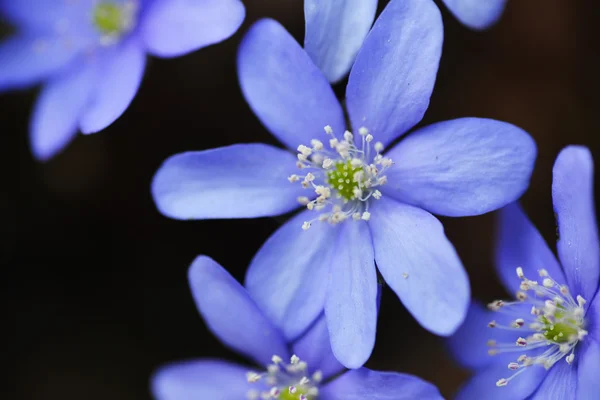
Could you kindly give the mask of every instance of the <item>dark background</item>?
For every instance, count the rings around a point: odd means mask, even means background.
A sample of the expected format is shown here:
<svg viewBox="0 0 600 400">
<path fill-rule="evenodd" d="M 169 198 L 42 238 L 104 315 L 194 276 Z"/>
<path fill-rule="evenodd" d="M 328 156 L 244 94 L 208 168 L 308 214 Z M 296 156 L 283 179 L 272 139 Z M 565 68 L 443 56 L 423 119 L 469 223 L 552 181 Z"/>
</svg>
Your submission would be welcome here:
<svg viewBox="0 0 600 400">
<path fill-rule="evenodd" d="M 149 182 L 162 161 L 174 153 L 244 142 L 275 142 L 244 102 L 237 84 L 234 61 L 239 40 L 252 22 L 265 15 L 278 19 L 300 41 L 303 37 L 302 0 L 246 0 L 248 19 L 231 40 L 175 60 L 151 59 L 140 92 L 124 116 L 101 134 L 79 138 L 59 156 L 46 164 L 35 163 L 29 153 L 26 128 L 35 91 L 0 95 L 0 184 L 0 261 L 2 272 L 0 296 L 2 360 L 6 382 L 0 386 L 1 399 L 147 399 L 149 374 L 161 364 L 177 359 L 199 357 L 237 358 L 208 333 L 192 302 L 185 277 L 188 265 L 198 253 L 209 254 L 241 280 L 247 265 L 256 250 L 282 221 L 273 219 L 180 222 L 162 217 L 155 209 L 149 193 Z M 546 239 L 554 243 L 554 222 L 550 196 L 551 166 L 561 147 L 574 143 L 589 145 L 597 160 L 600 155 L 598 124 L 600 58 L 598 48 L 600 5 L 597 1 L 512 0 L 499 24 L 483 34 L 467 30 L 444 10 L 446 37 L 442 62 L 430 108 L 423 123 L 465 116 L 492 117 L 522 126 L 538 141 L 539 156 L 531 186 L 523 199 L 524 206 Z M 376 348 L 368 367 L 414 373 L 437 384 L 444 395 L 449 396 L 468 375 L 453 365 L 444 350 L 443 341 L 420 328 L 388 288 L 383 297 Z M 448 236 L 453 241 L 471 277 L 474 296 L 484 300 L 506 295 L 496 281 L 491 262 L 493 215 L 444 220 Z"/>
</svg>

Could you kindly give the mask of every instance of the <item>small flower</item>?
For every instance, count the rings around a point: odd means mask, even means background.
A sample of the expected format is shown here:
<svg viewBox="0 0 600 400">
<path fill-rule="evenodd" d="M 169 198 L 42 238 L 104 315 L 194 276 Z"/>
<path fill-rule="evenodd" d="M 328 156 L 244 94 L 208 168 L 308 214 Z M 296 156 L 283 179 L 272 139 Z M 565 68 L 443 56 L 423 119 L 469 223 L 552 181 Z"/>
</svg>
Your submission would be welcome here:
<svg viewBox="0 0 600 400">
<path fill-rule="evenodd" d="M 330 347 L 326 324 L 322 316 L 309 331 L 293 343 L 287 342 L 281 333 L 261 311 L 242 286 L 219 265 L 208 257 L 200 256 L 193 262 L 188 274 L 191 290 L 198 309 L 211 331 L 229 347 L 246 356 L 256 364 L 252 366 L 244 366 L 218 360 L 201 360 L 171 364 L 160 369 L 152 378 L 152 395 L 158 400 L 219 399 L 259 400 L 268 399 L 291 400 L 344 400 L 358 396 L 363 400 L 390 398 L 400 400 L 407 399 L 441 400 L 441 396 L 435 386 L 407 374 L 374 371 L 364 368 L 346 372 L 335 358 Z"/>
<path fill-rule="evenodd" d="M 372 352 L 376 332 L 378 290 L 375 261 L 381 275 L 422 325 L 436 334 L 449 335 L 459 326 L 467 312 L 469 297 L 468 278 L 456 253 L 433 213 L 448 216 L 480 215 L 515 201 L 526 190 L 536 155 L 535 144 L 529 135 L 513 125 L 488 119 L 468 118 L 442 122 L 418 130 L 394 146 L 388 146 L 422 119 L 432 90 L 441 53 L 443 29 L 439 10 L 430 0 L 392 0 L 379 17 L 356 58 L 345 94 L 350 127 L 346 125 L 344 111 L 326 79 L 304 51 L 279 23 L 272 20 L 260 20 L 250 29 L 240 47 L 238 58 L 239 81 L 246 99 L 263 124 L 290 150 L 259 144 L 244 144 L 176 155 L 167 160 L 156 174 L 152 186 L 153 197 L 161 213 L 178 219 L 249 218 L 284 214 L 300 206 L 304 209 L 272 235 L 254 257 L 246 277 L 246 288 L 291 341 L 300 334 L 325 310 L 335 354 L 347 368 L 361 367 Z"/>
<path fill-rule="evenodd" d="M 223 0 L 212 2 L 186 0 L 1 0 L 0 13 L 17 28 L 17 34 L 0 44 L 0 91 L 24 88 L 41 82 L 45 85 L 34 108 L 30 128 L 32 152 L 38 160 L 47 160 L 65 147 L 79 130 L 86 134 L 99 131 L 107 127 L 123 114 L 136 94 L 144 73 L 147 53 L 160 57 L 175 57 L 223 40 L 233 34 L 241 24 L 245 13 L 242 3 L 238 0 Z"/>
<path fill-rule="evenodd" d="M 597 323 L 600 313 L 599 279 L 600 273 L 600 252 L 593 196 L 593 164 L 589 150 L 578 146 L 569 146 L 560 153 L 554 165 L 552 191 L 554 207 L 557 218 L 559 238 L 557 244 L 559 263 L 538 232 L 517 204 L 508 205 L 500 212 L 500 227 L 496 256 L 498 272 L 508 290 L 517 293 L 517 300 L 512 302 L 496 301 L 488 305 L 488 312 L 477 303 L 473 304 L 465 323 L 450 341 L 451 348 L 459 362 L 473 370 L 475 375 L 461 390 L 458 399 L 592 399 L 597 397 L 600 386 L 597 375 L 600 368 L 600 327 Z M 486 328 L 486 320 L 494 318 L 493 330 Z"/>
</svg>

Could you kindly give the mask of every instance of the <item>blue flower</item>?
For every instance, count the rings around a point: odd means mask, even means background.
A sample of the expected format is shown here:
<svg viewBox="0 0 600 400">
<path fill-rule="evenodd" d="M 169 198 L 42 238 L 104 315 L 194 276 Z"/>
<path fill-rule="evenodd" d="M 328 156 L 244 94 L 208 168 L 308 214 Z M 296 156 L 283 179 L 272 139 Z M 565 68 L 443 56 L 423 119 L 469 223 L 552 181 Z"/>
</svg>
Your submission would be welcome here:
<svg viewBox="0 0 600 400">
<path fill-rule="evenodd" d="M 442 0 L 450 11 L 452 12 L 461 23 L 470 28 L 477 30 L 482 30 L 488 28 L 499 20 L 505 8 L 507 0 Z"/>
<path fill-rule="evenodd" d="M 223 400 L 258 399 L 317 400 L 442 399 L 438 391 L 434 386 L 415 377 L 404 374 L 374 371 L 364 368 L 346 372 L 332 354 L 324 318 L 320 318 L 305 334 L 293 343 L 288 342 L 281 333 L 260 310 L 242 286 L 237 282 L 219 265 L 208 257 L 200 256 L 193 262 L 188 274 L 190 285 L 195 302 L 208 327 L 225 345 L 246 356 L 255 363 L 254 367 L 242 366 L 219 360 L 202 360 L 183 362 L 164 367 L 155 374 L 152 380 L 152 391 L 157 400 L 216 399 Z"/>
<path fill-rule="evenodd" d="M 0 91 L 23 88 L 42 82 L 46 83 L 33 110 L 30 131 L 32 151 L 37 159 L 45 160 L 56 154 L 72 140 L 76 132 L 92 133 L 106 128 L 124 112 L 137 92 L 145 69 L 146 53 L 161 57 L 175 57 L 223 40 L 233 34 L 242 23 L 245 13 L 242 3 L 238 0 L 108 0 L 0 0 L 0 13 L 18 28 L 18 33 L 0 45 Z"/>
<path fill-rule="evenodd" d="M 560 153 L 554 165 L 552 189 L 553 202 L 558 224 L 558 261 L 539 233 L 516 202 L 501 210 L 496 255 L 497 271 L 507 290 L 516 294 L 517 302 L 496 301 L 489 304 L 487 310 L 478 303 L 473 303 L 465 323 L 449 341 L 450 347 L 459 362 L 476 374 L 460 391 L 458 399 L 551 399 L 578 400 L 597 399 L 600 392 L 600 324 L 600 297 L 598 291 L 600 272 L 600 251 L 593 196 L 593 162 L 588 148 L 570 145 Z"/>
<path fill-rule="evenodd" d="M 250 293 L 290 341 L 299 336 L 324 309 L 335 355 L 348 368 L 360 367 L 368 358 L 374 346 L 377 315 L 377 269 L 416 319 L 427 329 L 439 335 L 451 335 L 466 315 L 470 295 L 467 275 L 440 222 L 431 213 L 449 216 L 481 215 L 516 200 L 527 187 L 537 152 L 532 137 L 511 124 L 487 119 L 467 118 L 443 122 L 421 128 L 383 154 L 383 149 L 420 121 L 428 106 L 441 54 L 443 28 L 439 10 L 431 0 L 392 0 L 374 25 L 356 59 L 346 91 L 348 118 L 355 135 L 346 130 L 345 114 L 325 77 L 283 27 L 273 20 L 261 20 L 252 27 L 241 44 L 238 59 L 239 78 L 244 95 L 261 122 L 289 149 L 298 150 L 298 154 L 263 144 L 240 144 L 211 150 L 178 154 L 168 159 L 155 175 L 151 191 L 161 213 L 176 219 L 251 218 L 284 214 L 297 208 L 299 202 L 309 209 L 297 214 L 270 237 L 252 260 L 245 283 Z"/>
</svg>

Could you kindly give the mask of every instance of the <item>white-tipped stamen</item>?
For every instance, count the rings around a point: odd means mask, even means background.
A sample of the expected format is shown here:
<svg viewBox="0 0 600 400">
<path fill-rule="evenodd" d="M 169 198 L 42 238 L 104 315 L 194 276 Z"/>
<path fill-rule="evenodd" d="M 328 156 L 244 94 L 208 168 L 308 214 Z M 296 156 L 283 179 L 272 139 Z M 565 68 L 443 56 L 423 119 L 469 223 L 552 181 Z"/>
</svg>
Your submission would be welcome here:
<svg viewBox="0 0 600 400">
<path fill-rule="evenodd" d="M 281 357 L 274 355 L 271 360 L 273 364 L 269 364 L 265 373 L 247 372 L 247 382 L 254 383 L 261 381 L 265 388 L 260 390 L 252 389 L 247 394 L 247 398 L 251 400 L 285 399 L 309 400 L 315 400 L 319 392 L 318 385 L 323 380 L 323 375 L 320 370 L 314 371 L 310 379 L 308 376 L 308 365 L 296 355 L 292 355 L 287 365 Z"/>
</svg>

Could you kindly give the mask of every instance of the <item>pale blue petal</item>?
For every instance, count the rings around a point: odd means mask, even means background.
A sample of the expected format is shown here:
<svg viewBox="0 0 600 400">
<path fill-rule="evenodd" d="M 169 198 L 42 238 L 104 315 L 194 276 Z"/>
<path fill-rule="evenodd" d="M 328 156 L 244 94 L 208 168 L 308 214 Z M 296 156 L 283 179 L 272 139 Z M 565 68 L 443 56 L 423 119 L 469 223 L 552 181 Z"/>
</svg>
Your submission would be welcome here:
<svg viewBox="0 0 600 400">
<path fill-rule="evenodd" d="M 600 370 L 600 342 L 596 339 L 588 339 L 590 340 L 585 340 L 578 346 L 582 348 L 577 353 L 576 357 L 579 356 L 578 367 L 577 396 L 577 400 L 597 400 L 600 393 L 600 380 L 598 374 Z"/>
<path fill-rule="evenodd" d="M 587 148 L 579 146 L 569 146 L 562 150 L 555 162 L 553 172 L 552 194 L 555 213 L 557 218 L 559 239 L 557 243 L 558 253 L 572 294 L 582 296 L 590 302 L 598 288 L 600 273 L 600 245 L 596 221 L 594 197 L 593 175 L 594 171 L 592 156 Z"/>
<path fill-rule="evenodd" d="M 222 361 L 210 360 L 200 360 L 177 363 L 165 366 L 158 370 L 151 379 L 151 388 L 153 396 L 156 400 L 188 400 L 201 399 L 238 400 L 245 399 L 249 390 L 253 389 L 252 385 L 247 382 L 246 374 L 249 369 Z"/>
<path fill-rule="evenodd" d="M 386 7 L 375 23 L 357 57 L 350 74 L 347 90 L 347 106 L 352 128 L 356 130 L 361 127 L 366 127 L 377 141 L 387 144 L 402 135 L 420 121 L 428 107 L 436 76 L 442 48 L 443 36 L 443 26 L 439 10 L 433 1 L 413 0 L 392 0 Z"/>
<path fill-rule="evenodd" d="M 499 276 L 507 290 L 514 295 L 518 291 L 521 282 L 516 273 L 516 268 L 521 267 L 526 277 L 532 280 L 539 280 L 539 271 L 544 268 L 553 279 L 560 284 L 565 284 L 566 280 L 563 272 L 554 255 L 538 231 L 525 214 L 519 204 L 513 203 L 498 211 L 498 232 L 495 252 L 496 268 Z"/>
<path fill-rule="evenodd" d="M 4 16 L 7 20 L 21 28 L 31 32 L 32 31 L 44 32 L 49 33 L 56 32 L 57 25 L 64 21 L 68 22 L 62 28 L 67 29 L 78 28 L 80 31 L 86 25 L 91 25 L 89 16 L 91 12 L 94 0 L 78 0 L 74 1 L 68 0 L 0 0 L 0 15 Z"/>
<path fill-rule="evenodd" d="M 43 161 L 47 160 L 63 149 L 74 137 L 78 129 L 79 118 L 89 99 L 91 94 L 97 83 L 97 72 L 93 65 L 84 65 L 68 70 L 50 81 L 42 90 L 33 110 L 30 129 L 30 140 L 32 151 L 36 159 Z"/>
<path fill-rule="evenodd" d="M 442 0 L 459 21 L 470 28 L 478 30 L 485 29 L 498 21 L 503 13 L 507 0 Z"/>
<path fill-rule="evenodd" d="M 531 396 L 530 400 L 546 400 L 550 399 L 571 400 L 575 400 L 577 392 L 577 371 L 576 362 L 570 365 L 563 358 L 554 365 L 547 373 L 545 378 L 534 394 Z"/>
<path fill-rule="evenodd" d="M 450 216 L 465 216 L 478 215 L 494 210 L 518 199 L 527 188 L 537 154 L 535 142 L 526 132 L 510 124 L 489 119 L 463 118 L 430 125 L 413 133 L 385 154 L 396 163 L 387 173 L 388 183 L 382 187 L 382 192 L 402 201 L 425 209 L 436 214 Z"/>
<path fill-rule="evenodd" d="M 109 126 L 124 113 L 135 96 L 140 85 L 144 72 L 146 61 L 146 55 L 137 37 L 132 37 L 113 50 L 109 50 L 103 55 L 106 59 L 99 67 L 99 73 L 102 84 L 97 87 L 92 100 L 81 117 L 80 126 L 82 132 L 87 134 L 97 132 Z"/>
<path fill-rule="evenodd" d="M 377 265 L 386 282 L 399 297 L 408 310 L 423 327 L 438 335 L 451 335 L 461 324 L 467 313 L 470 297 L 470 291 L 468 279 L 461 262 L 452 245 L 446 237 L 441 223 L 433 216 L 424 210 L 383 197 L 372 205 L 370 224 L 375 251 L 375 257 Z"/>
<path fill-rule="evenodd" d="M 329 286 L 325 304 L 325 313 L 331 338 L 331 343 L 334 354 L 341 363 L 348 368 L 360 368 L 368 359 L 374 349 L 377 319 L 377 299 L 378 291 L 373 246 L 367 223 L 362 221 L 348 221 L 339 227 L 340 231 L 337 244 L 337 251 L 331 260 Z"/>
<path fill-rule="evenodd" d="M 324 387 L 320 392 L 319 399 L 328 400 L 412 400 L 416 399 L 423 400 L 444 400 L 437 388 L 433 385 L 414 376 L 392 372 L 384 372 L 374 371 L 364 368 L 347 372 Z"/>
<path fill-rule="evenodd" d="M 304 211 L 288 221 L 269 238 L 254 257 L 247 272 L 245 284 L 249 292 L 270 319 L 282 329 L 287 339 L 292 340 L 296 338 L 308 328 L 322 312 L 329 279 L 329 270 L 332 254 L 336 252 L 337 226 L 316 222 L 305 232 L 301 227 L 304 221 L 309 221 L 317 216 L 314 212 Z"/>
<path fill-rule="evenodd" d="M 336 97 L 327 80 L 312 62 L 306 53 L 294 39 L 278 22 L 268 19 L 263 19 L 254 24 L 244 38 L 238 52 L 238 75 L 242 91 L 251 108 L 268 130 L 290 149 L 295 150 L 301 144 L 309 145 L 312 138 L 325 140 L 324 126 L 330 125 L 340 136 L 345 129 L 344 113 Z"/>
<path fill-rule="evenodd" d="M 291 174 L 297 172 L 295 157 L 287 151 L 263 144 L 238 144 L 230 146 L 202 151 L 177 154 L 166 160 L 156 173 L 152 183 L 152 196 L 160 212 L 168 217 L 180 219 L 249 218 L 282 214 L 299 207 L 297 197 L 307 193 L 298 183 L 290 183 L 287 178 Z"/>
<path fill-rule="evenodd" d="M 218 264 L 207 256 L 198 256 L 190 267 L 188 273 L 189 284 L 197 307 L 210 330 L 226 345 L 240 353 L 245 354 L 260 364 L 265 365 L 271 362 L 272 355 L 278 355 L 283 358 L 289 357 L 286 343 L 280 332 L 262 313 L 243 287 L 226 271 Z"/>
<path fill-rule="evenodd" d="M 245 9 L 241 1 L 237 0 L 155 0 L 144 12 L 140 28 L 142 39 L 146 48 L 151 54 L 161 57 L 173 57 L 182 55 L 206 46 L 220 42 L 234 34 L 243 22 L 245 15 Z"/>
<path fill-rule="evenodd" d="M 335 357 L 332 351 L 330 341 L 326 318 L 323 314 L 309 329 L 305 334 L 303 334 L 293 346 L 293 352 L 304 361 L 306 361 L 311 371 L 320 370 L 323 374 L 324 379 L 327 379 L 342 371 L 344 368 Z"/>
<path fill-rule="evenodd" d="M 332 0 L 328 1 L 312 0 L 305 0 L 304 5 L 305 18 L 306 22 L 304 47 L 313 61 L 321 70 L 330 82 L 336 82 L 340 80 L 348 73 L 361 46 L 373 22 L 377 8 L 377 0 Z"/>
</svg>

